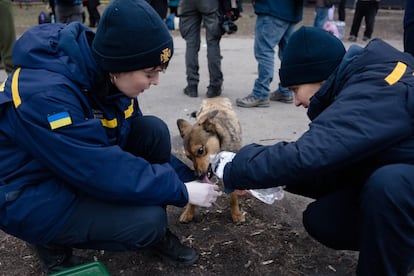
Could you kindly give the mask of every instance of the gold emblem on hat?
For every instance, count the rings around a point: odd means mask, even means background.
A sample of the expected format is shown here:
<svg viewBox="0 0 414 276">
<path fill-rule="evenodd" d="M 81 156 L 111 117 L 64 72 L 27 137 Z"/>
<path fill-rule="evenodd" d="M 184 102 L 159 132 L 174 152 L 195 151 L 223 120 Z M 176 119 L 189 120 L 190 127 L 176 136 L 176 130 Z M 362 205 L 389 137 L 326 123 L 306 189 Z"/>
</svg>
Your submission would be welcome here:
<svg viewBox="0 0 414 276">
<path fill-rule="evenodd" d="M 160 55 L 160 60 L 162 64 L 166 63 L 170 60 L 171 54 L 171 50 L 168 48 L 164 48 L 166 49 L 163 49 L 161 54 Z"/>
</svg>

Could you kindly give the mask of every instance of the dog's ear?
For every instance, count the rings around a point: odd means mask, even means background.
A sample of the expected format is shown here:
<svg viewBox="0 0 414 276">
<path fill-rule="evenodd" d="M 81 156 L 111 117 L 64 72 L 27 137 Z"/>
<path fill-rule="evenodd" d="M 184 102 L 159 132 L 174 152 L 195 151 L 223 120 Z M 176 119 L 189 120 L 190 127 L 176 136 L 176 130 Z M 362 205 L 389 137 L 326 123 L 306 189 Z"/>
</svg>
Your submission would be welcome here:
<svg viewBox="0 0 414 276">
<path fill-rule="evenodd" d="M 203 115 L 202 121 L 199 122 L 202 126 L 204 130 L 208 132 L 217 133 L 215 116 L 216 117 L 219 111 L 217 110 L 213 110 L 205 115 L 204 117 Z"/>
<path fill-rule="evenodd" d="M 183 119 L 179 119 L 177 120 L 177 124 L 180 134 L 180 135 L 182 138 L 189 133 L 192 127 L 192 125 L 190 123 Z"/>
<path fill-rule="evenodd" d="M 220 144 L 223 144 L 228 139 L 226 134 L 228 131 L 224 128 L 226 127 L 223 123 L 221 118 L 220 117 L 222 116 L 216 116 L 219 114 L 219 110 L 213 110 L 206 115 L 204 121 L 200 124 L 202 124 L 204 130 L 208 132 L 213 133 L 219 138 L 220 142 Z"/>
</svg>

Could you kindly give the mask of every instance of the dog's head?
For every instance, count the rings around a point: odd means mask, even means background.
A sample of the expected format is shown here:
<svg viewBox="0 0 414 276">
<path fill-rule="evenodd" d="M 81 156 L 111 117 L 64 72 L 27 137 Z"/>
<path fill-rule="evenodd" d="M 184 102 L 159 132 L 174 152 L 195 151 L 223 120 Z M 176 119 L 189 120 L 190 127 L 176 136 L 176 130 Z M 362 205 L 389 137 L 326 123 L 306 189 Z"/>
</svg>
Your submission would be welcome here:
<svg viewBox="0 0 414 276">
<path fill-rule="evenodd" d="M 217 115 L 217 111 L 212 111 L 194 124 L 192 124 L 183 119 L 178 119 L 177 124 L 180 134 L 183 139 L 184 150 L 187 157 L 192 161 L 194 168 L 196 177 L 200 179 L 204 178 L 208 172 L 210 161 L 210 155 L 219 153 L 221 148 L 220 145 L 220 138 L 216 131 L 213 119 Z"/>
</svg>

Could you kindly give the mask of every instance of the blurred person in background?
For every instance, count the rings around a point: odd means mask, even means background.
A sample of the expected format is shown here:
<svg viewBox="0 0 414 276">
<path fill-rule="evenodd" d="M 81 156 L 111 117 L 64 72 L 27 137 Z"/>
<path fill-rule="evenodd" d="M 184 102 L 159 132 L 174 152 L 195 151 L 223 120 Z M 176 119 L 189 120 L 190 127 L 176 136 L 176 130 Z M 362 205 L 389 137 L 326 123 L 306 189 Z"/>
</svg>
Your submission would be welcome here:
<svg viewBox="0 0 414 276">
<path fill-rule="evenodd" d="M 83 23 L 84 22 L 84 18 L 83 5 L 82 0 L 55 0 L 55 5 L 54 5 L 56 21 L 58 23 L 62 23 L 79 22 Z"/>
<path fill-rule="evenodd" d="M 365 18 L 365 28 L 362 40 L 365 42 L 371 39 L 374 30 L 375 20 L 376 15 L 378 11 L 380 0 L 357 0 L 355 8 L 355 11 L 348 40 L 351 42 L 356 42 L 357 40 L 361 24 L 363 18 Z"/>
<path fill-rule="evenodd" d="M 14 19 L 12 4 L 10 0 L 0 0 L 0 61 L 0 69 L 5 69 L 6 73 L 8 74 L 13 70 L 12 53 L 13 46 L 15 42 L 16 38 Z"/>
<path fill-rule="evenodd" d="M 98 6 L 100 5 L 100 1 L 98 0 L 85 0 L 87 1 L 83 1 L 83 5 L 86 6 L 88 12 L 89 18 L 89 27 L 97 27 L 98 23 L 99 25 L 100 18 L 100 14 L 98 10 Z"/>
<path fill-rule="evenodd" d="M 272 83 L 274 75 L 274 65 L 275 47 L 278 46 L 278 56 L 281 60 L 285 48 L 291 35 L 295 28 L 296 24 L 302 20 L 303 12 L 303 0 L 256 0 L 254 3 L 254 10 L 257 16 L 256 19 L 254 45 L 254 53 L 258 66 L 258 76 L 249 95 L 236 99 L 236 104 L 241 107 L 266 107 L 270 106 L 270 100 L 289 104 L 293 102 L 293 94 L 291 90 L 278 84 L 276 91 L 270 92 L 270 84 Z"/>
</svg>

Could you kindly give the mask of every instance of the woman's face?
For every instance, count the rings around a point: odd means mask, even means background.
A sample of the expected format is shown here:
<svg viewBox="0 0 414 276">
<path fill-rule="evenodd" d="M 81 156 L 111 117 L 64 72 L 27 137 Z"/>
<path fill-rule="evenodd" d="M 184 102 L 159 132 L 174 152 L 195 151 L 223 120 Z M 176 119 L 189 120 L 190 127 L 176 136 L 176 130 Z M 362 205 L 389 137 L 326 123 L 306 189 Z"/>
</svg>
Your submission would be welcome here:
<svg viewBox="0 0 414 276">
<path fill-rule="evenodd" d="M 152 68 L 147 68 L 139 70 L 127 72 L 115 73 L 110 73 L 111 82 L 125 95 L 129 97 L 136 97 L 147 89 L 152 85 L 157 85 L 159 81 L 159 73 L 164 71 L 161 67 L 154 67 Z"/>
<path fill-rule="evenodd" d="M 319 90 L 322 85 L 322 81 L 317 83 L 312 83 L 302 84 L 296 85 L 289 87 L 294 93 L 295 99 L 294 103 L 298 107 L 302 105 L 304 108 L 308 108 L 310 101 L 311 97 Z"/>
</svg>

